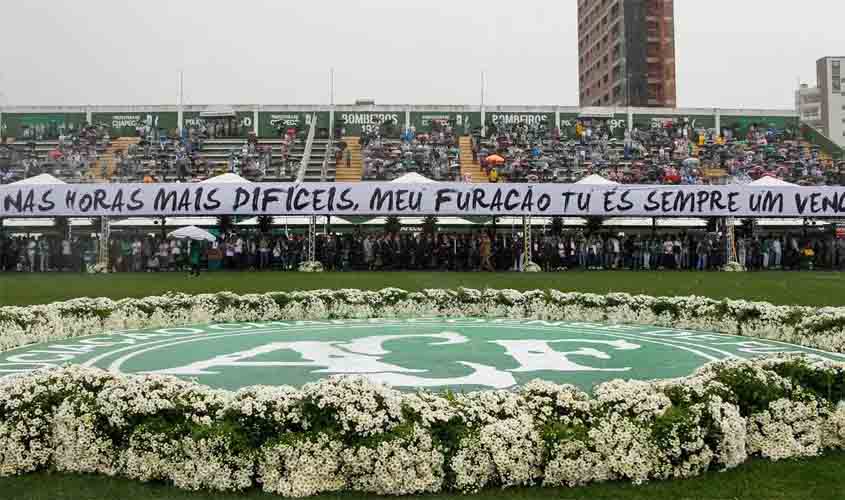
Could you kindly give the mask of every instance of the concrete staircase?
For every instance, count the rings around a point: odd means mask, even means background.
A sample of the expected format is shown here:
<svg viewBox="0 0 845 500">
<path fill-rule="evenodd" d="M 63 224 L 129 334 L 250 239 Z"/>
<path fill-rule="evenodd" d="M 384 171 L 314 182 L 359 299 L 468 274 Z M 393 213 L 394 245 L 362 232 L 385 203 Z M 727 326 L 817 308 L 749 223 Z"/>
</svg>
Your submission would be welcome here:
<svg viewBox="0 0 845 500">
<path fill-rule="evenodd" d="M 819 150 L 819 157 L 823 162 L 828 163 L 832 163 L 833 159 L 829 153 L 823 150 Z M 801 140 L 799 144 L 803 150 L 807 153 L 809 153 L 815 145 L 812 143 L 805 140 Z"/>
<path fill-rule="evenodd" d="M 470 136 L 462 136 L 459 140 L 460 152 L 461 176 L 465 177 L 469 174 L 473 183 L 488 183 L 489 181 L 484 172 L 481 168 L 479 162 L 473 162 L 472 145 Z"/>
<path fill-rule="evenodd" d="M 343 140 L 346 144 L 351 154 L 351 167 L 346 166 L 345 152 L 343 157 L 336 167 L 336 171 L 335 178 L 336 182 L 361 182 L 363 171 L 363 164 L 359 137 L 344 137 Z"/>
<path fill-rule="evenodd" d="M 117 166 L 115 159 L 115 153 L 121 151 L 126 152 L 131 144 L 137 145 L 141 140 L 136 137 L 121 137 L 112 141 L 109 146 L 94 165 L 91 170 L 90 175 L 93 180 L 106 180 L 110 179 L 115 175 Z"/>
<path fill-rule="evenodd" d="M 702 170 L 702 172 L 705 178 L 709 179 L 710 182 L 717 185 L 723 185 L 728 183 L 730 178 L 729 174 L 725 169 L 717 168 L 706 168 Z"/>
</svg>

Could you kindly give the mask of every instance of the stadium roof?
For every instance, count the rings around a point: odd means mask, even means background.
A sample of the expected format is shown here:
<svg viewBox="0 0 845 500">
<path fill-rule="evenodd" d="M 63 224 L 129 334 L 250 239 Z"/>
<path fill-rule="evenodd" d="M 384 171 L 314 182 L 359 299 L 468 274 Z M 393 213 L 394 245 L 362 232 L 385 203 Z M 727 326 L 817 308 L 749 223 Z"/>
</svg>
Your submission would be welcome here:
<svg viewBox="0 0 845 500">
<path fill-rule="evenodd" d="M 42 174 L 32 177 L 11 184 L 14 185 L 52 185 L 65 184 L 67 183 L 49 174 Z"/>
<path fill-rule="evenodd" d="M 437 183 L 437 181 L 432 180 L 417 173 L 413 172 L 404 175 L 392 181 L 392 183 L 413 184 Z"/>
<path fill-rule="evenodd" d="M 605 178 L 595 174 L 593 174 L 577 182 L 576 184 L 581 185 L 618 185 L 618 183 L 609 180 Z"/>
<path fill-rule="evenodd" d="M 232 173 L 226 173 L 221 175 L 202 181 L 202 183 L 211 183 L 226 184 L 250 183 L 252 182 L 236 174 Z"/>
<path fill-rule="evenodd" d="M 768 176 L 764 176 L 757 180 L 750 183 L 750 185 L 757 186 L 796 186 L 796 184 L 790 183 L 774 177 Z"/>
</svg>

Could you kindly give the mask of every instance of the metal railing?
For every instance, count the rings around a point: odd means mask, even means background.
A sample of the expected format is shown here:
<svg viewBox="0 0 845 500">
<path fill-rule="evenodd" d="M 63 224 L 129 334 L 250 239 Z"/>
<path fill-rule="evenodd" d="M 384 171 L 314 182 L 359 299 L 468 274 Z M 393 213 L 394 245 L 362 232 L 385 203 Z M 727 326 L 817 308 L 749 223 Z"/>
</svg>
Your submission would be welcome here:
<svg viewBox="0 0 845 500">
<path fill-rule="evenodd" d="M 320 182 L 326 182 L 329 161 L 330 157 L 334 156 L 333 134 L 330 134 L 329 140 L 326 148 L 321 169 Z"/>
<path fill-rule="evenodd" d="M 297 184 L 304 182 L 305 177 L 308 164 L 309 164 L 316 131 L 317 119 L 317 115 L 312 113 L 310 121 L 310 126 L 305 147 L 300 166 L 296 179 Z"/>
<path fill-rule="evenodd" d="M 830 155 L 833 160 L 841 160 L 845 159 L 845 148 L 840 147 L 837 143 L 830 138 L 824 135 L 822 132 L 806 122 L 802 122 L 800 133 L 803 139 L 811 143 L 819 146 L 822 150 Z"/>
</svg>

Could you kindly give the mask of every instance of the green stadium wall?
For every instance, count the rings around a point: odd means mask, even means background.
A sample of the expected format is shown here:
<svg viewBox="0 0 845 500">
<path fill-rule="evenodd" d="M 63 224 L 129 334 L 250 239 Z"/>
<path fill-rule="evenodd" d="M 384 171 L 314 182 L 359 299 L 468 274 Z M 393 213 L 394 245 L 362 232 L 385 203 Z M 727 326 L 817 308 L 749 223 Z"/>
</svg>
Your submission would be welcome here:
<svg viewBox="0 0 845 500">
<path fill-rule="evenodd" d="M 345 135 L 356 136 L 373 129 L 385 121 L 395 121 L 397 132 L 411 124 L 420 132 L 430 131 L 433 120 L 446 119 L 462 133 L 467 134 L 479 128 L 483 122 L 487 126 L 499 123 L 547 123 L 551 127 L 560 126 L 563 137 L 572 137 L 577 118 L 588 117 L 608 120 L 613 137 L 622 138 L 627 127 L 650 128 L 666 123 L 687 120 L 699 128 L 736 127 L 740 134 L 745 134 L 750 126 L 800 129 L 797 113 L 781 110 L 723 109 L 702 108 L 680 109 L 640 108 L 585 108 L 554 106 L 489 106 L 482 110 L 480 106 L 396 105 L 299 105 L 236 105 L 231 107 L 242 124 L 245 134 L 252 130 L 263 138 L 276 138 L 281 129 L 293 126 L 301 130 L 309 126 L 310 115 L 316 114 L 318 128 L 329 129 L 333 120 L 336 127 L 342 128 Z M 199 123 L 202 111 L 217 110 L 221 106 L 186 105 L 181 114 L 176 106 L 163 106 L 146 106 L 8 107 L 0 109 L 0 128 L 7 137 L 20 137 L 28 127 L 40 124 L 53 130 L 62 127 L 79 126 L 87 122 L 106 125 L 112 136 L 135 136 L 138 123 L 151 123 L 167 131 Z"/>
<path fill-rule="evenodd" d="M 254 113 L 250 111 L 238 111 L 234 114 L 239 126 L 237 136 L 245 138 L 254 130 Z M 200 111 L 191 111 L 183 113 L 183 127 L 187 129 L 194 127 L 200 128 L 204 125 L 210 124 L 212 120 L 202 117 Z"/>
<path fill-rule="evenodd" d="M 380 124 L 391 122 L 395 122 L 397 131 L 401 130 L 404 126 L 406 122 L 406 112 L 403 110 L 379 110 L 373 111 L 339 110 L 335 115 L 335 119 L 339 126 L 344 130 L 343 134 L 347 136 L 359 136 L 364 133 L 376 131 Z"/>
<path fill-rule="evenodd" d="M 464 135 L 470 134 L 473 130 L 481 125 L 481 112 L 437 111 L 424 111 L 422 112 L 410 112 L 410 124 L 419 132 L 430 132 L 432 128 L 432 123 L 436 121 L 446 121 Z"/>
<path fill-rule="evenodd" d="M 301 130 L 310 125 L 311 114 L 316 115 L 318 128 L 328 128 L 330 124 L 330 111 L 324 111 L 315 112 L 304 110 L 291 110 L 289 111 L 276 111 L 258 112 L 258 136 L 265 138 L 272 138 L 279 137 L 280 133 L 285 130 L 292 127 Z"/>
<path fill-rule="evenodd" d="M 53 113 L 3 113 L 2 127 L 5 136 L 26 139 L 30 138 L 32 133 L 37 133 L 48 139 L 56 139 L 64 132 L 79 130 L 87 121 L 86 113 L 63 113 L 59 112 Z"/>
<path fill-rule="evenodd" d="M 129 110 L 125 112 L 96 112 L 91 114 L 91 123 L 97 126 L 104 126 L 112 137 L 119 137 L 136 136 L 138 127 L 142 125 L 156 128 L 160 130 L 171 131 L 178 129 L 178 112 L 135 111 Z"/>
</svg>

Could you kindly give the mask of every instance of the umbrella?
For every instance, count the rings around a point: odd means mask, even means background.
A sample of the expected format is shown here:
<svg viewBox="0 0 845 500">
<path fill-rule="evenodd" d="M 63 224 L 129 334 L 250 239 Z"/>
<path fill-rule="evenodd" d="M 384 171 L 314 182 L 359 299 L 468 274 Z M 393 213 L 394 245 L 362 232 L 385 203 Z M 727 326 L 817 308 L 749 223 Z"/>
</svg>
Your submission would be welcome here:
<svg viewBox="0 0 845 500">
<path fill-rule="evenodd" d="M 501 164 L 505 163 L 505 159 L 502 156 L 495 154 L 494 155 L 488 156 L 486 160 L 488 163 L 495 164 Z"/>
<path fill-rule="evenodd" d="M 188 226 L 172 232 L 168 234 L 168 238 L 172 239 L 216 242 L 216 237 L 209 232 L 195 226 Z"/>
</svg>

